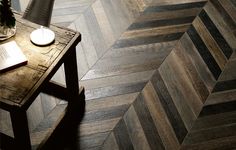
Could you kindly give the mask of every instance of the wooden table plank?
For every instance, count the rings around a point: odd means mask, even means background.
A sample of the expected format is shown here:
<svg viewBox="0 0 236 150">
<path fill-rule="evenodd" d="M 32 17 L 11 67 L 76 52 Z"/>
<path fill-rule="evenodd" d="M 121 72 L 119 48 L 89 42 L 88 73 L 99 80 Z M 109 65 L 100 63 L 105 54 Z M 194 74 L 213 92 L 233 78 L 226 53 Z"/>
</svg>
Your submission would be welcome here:
<svg viewBox="0 0 236 150">
<path fill-rule="evenodd" d="M 40 88 L 38 87 L 42 86 L 42 83 L 47 82 L 53 75 L 63 62 L 64 57 L 66 57 L 68 51 L 71 47 L 75 47 L 80 40 L 80 33 L 67 29 L 61 27 L 57 27 L 52 25 L 50 27 L 55 33 L 56 37 L 54 42 L 50 45 L 41 47 L 39 46 L 35 46 L 30 40 L 29 36 L 31 32 L 35 29 L 39 27 L 39 25 L 30 22 L 21 18 L 21 15 L 16 13 L 15 15 L 17 22 L 17 32 L 15 36 L 1 43 L 12 41 L 10 40 L 15 40 L 23 52 L 26 56 L 28 60 L 28 64 L 24 66 L 0 74 L 0 107 L 4 107 L 5 109 L 10 110 L 12 106 L 22 107 L 24 104 L 26 109 L 28 107 L 39 92 Z"/>
</svg>

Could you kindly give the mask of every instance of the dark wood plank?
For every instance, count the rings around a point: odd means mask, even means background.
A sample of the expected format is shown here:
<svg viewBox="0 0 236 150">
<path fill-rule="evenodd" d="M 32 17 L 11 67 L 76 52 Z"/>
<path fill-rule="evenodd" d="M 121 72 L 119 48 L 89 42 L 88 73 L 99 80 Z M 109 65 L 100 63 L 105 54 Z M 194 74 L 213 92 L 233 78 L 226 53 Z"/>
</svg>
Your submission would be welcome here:
<svg viewBox="0 0 236 150">
<path fill-rule="evenodd" d="M 229 59 L 230 57 L 233 52 L 232 48 L 230 47 L 222 35 L 214 24 L 211 20 L 210 18 L 204 10 L 200 13 L 200 15 L 199 16 L 207 28 L 208 30 L 211 34 L 215 41 L 216 41 L 218 45 L 224 53 L 227 58 Z"/>
<path fill-rule="evenodd" d="M 154 124 L 153 120 L 147 107 L 145 103 L 143 95 L 140 94 L 137 98 L 133 105 L 134 108 L 136 112 L 142 126 L 144 132 L 149 144 L 151 149 L 157 148 L 161 150 L 161 149 L 165 149 L 164 148 L 162 141 Z"/>
<path fill-rule="evenodd" d="M 169 93 L 162 78 L 161 79 L 160 73 L 156 72 L 153 77 L 151 81 L 156 91 L 164 109 L 173 128 L 175 132 L 176 136 L 177 137 L 179 142 L 182 143 L 182 142 L 188 131 L 187 130 L 180 115 L 177 110 Z"/>
<path fill-rule="evenodd" d="M 149 141 L 146 136 L 147 135 L 143 128 L 142 123 L 140 121 L 139 117 L 138 117 L 136 112 L 133 106 L 131 106 L 125 114 L 124 117 L 123 116 L 126 125 L 129 136 L 132 141 L 132 142 L 134 149 L 151 149 L 150 146 Z"/>
<path fill-rule="evenodd" d="M 114 129 L 114 135 L 119 148 L 120 149 L 129 150 L 133 150 L 134 148 L 130 138 L 128 134 L 127 127 L 125 124 L 124 120 L 122 118 Z"/>
<path fill-rule="evenodd" d="M 143 96 L 146 104 L 154 123 L 162 142 L 165 149 L 173 149 L 173 150 L 180 147 L 180 144 L 176 136 L 172 126 L 171 126 L 170 122 L 157 94 L 151 82 L 148 82 L 148 83 L 143 90 L 142 93 Z"/>
<path fill-rule="evenodd" d="M 198 7 L 202 8 L 205 4 L 207 2 L 201 1 L 203 2 L 196 2 L 181 4 L 169 5 L 157 6 L 159 7 L 153 6 L 148 8 L 143 12 L 148 12 L 148 13 L 152 12 L 156 12 L 169 11 L 179 10 L 188 8 L 188 9 L 192 8 L 196 8 Z"/>
<path fill-rule="evenodd" d="M 141 82 L 139 83 L 135 83 L 120 85 L 109 86 L 100 88 L 91 89 L 85 90 L 85 94 L 87 99 L 95 99 L 110 96 L 114 96 L 122 94 L 126 94 L 136 92 L 141 90 L 145 85 L 145 83 Z"/>
<path fill-rule="evenodd" d="M 213 57 L 212 56 L 208 50 L 206 46 L 200 37 L 197 32 L 192 25 L 189 30 L 187 32 L 190 37 L 195 45 L 200 54 L 207 65 L 208 67 L 211 71 L 215 78 L 215 79 L 219 79 L 218 78 L 221 72 L 221 69 L 220 68 Z"/>
<path fill-rule="evenodd" d="M 215 114 L 227 112 L 234 111 L 236 106 L 236 101 L 230 101 L 232 102 L 218 103 L 220 104 L 209 105 L 205 106 L 201 112 L 199 116 L 199 117 Z"/>
<path fill-rule="evenodd" d="M 183 44 L 178 44 L 176 47 L 177 50 L 175 52 L 178 57 L 179 57 L 180 63 L 182 60 L 184 66 L 183 66 L 186 71 L 187 76 L 188 76 L 190 81 L 192 84 L 195 91 L 198 95 L 203 103 L 204 103 L 209 95 L 209 92 L 207 87 L 203 80 L 199 74 L 197 68 L 194 66 L 198 65 L 199 67 L 199 64 L 193 64 L 195 63 L 188 54 L 187 50 L 185 49 Z"/>
<path fill-rule="evenodd" d="M 129 47 L 133 46 L 149 44 L 156 43 L 172 41 L 179 39 L 183 34 L 183 32 L 178 32 L 180 33 L 175 33 L 162 35 L 150 36 L 145 37 L 141 37 L 129 39 L 120 40 L 116 42 L 113 46 L 113 48 L 118 48 Z"/>
<path fill-rule="evenodd" d="M 208 67 L 207 66 L 196 48 L 188 35 L 188 34 L 184 33 L 186 34 L 180 39 L 182 50 L 185 51 L 184 53 L 189 56 L 191 61 L 194 66 L 194 67 L 198 73 L 198 74 L 203 81 L 207 88 L 209 93 L 211 92 L 215 85 L 216 81 L 214 77 L 211 73 Z"/>
<path fill-rule="evenodd" d="M 213 92 L 218 92 L 223 91 L 236 89 L 236 79 L 232 80 L 230 80 L 218 82 L 217 83 L 213 90 Z"/>
<path fill-rule="evenodd" d="M 90 123 L 92 121 L 99 121 L 113 119 L 124 115 L 127 110 L 128 110 L 129 106 L 130 105 L 120 105 L 122 106 L 110 107 L 105 109 L 94 111 L 86 112 L 84 117 L 82 121 L 82 123 Z"/>
<path fill-rule="evenodd" d="M 129 26 L 128 30 L 143 29 L 148 28 L 152 28 L 164 26 L 176 25 L 181 24 L 190 23 L 194 20 L 195 16 L 189 16 L 191 17 L 187 17 L 172 19 L 174 18 L 169 19 L 157 20 L 142 22 L 135 23 L 130 26 Z"/>
<path fill-rule="evenodd" d="M 229 13 L 225 10 L 224 6 L 227 7 L 227 2 L 225 2 L 221 0 L 217 0 L 213 1 L 213 0 L 211 2 L 220 13 L 225 22 L 227 23 L 232 30 L 235 29 L 236 29 L 236 22 L 233 21 Z M 223 3 L 224 5 L 221 4 Z"/>
</svg>

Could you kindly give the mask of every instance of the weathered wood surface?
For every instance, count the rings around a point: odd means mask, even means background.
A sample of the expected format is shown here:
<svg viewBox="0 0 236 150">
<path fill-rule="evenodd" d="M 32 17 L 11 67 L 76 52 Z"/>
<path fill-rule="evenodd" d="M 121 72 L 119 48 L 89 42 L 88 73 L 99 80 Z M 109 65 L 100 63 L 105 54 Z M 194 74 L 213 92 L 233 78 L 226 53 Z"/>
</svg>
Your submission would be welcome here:
<svg viewBox="0 0 236 150">
<path fill-rule="evenodd" d="M 154 1 L 150 3 L 146 3 L 146 7 L 136 15 L 134 20 L 114 43 L 112 46 L 81 79 L 81 84 L 86 87 L 87 108 L 90 108 L 86 112 L 80 127 L 80 141 L 82 149 L 130 149 L 193 149 L 196 147 L 204 149 L 211 148 L 217 148 L 217 143 L 222 144 L 221 148 L 235 148 L 235 134 L 234 127 L 235 119 L 231 119 L 235 116 L 235 42 L 235 31 L 234 25 L 236 21 L 234 13 L 236 9 L 234 0 L 220 0 L 207 2 L 199 0 L 179 1 L 167 0 L 169 1 Z M 113 100 L 123 94 L 127 94 L 138 93 L 132 103 L 128 103 L 129 107 Z M 104 7 L 111 1 L 96 1 L 96 3 L 103 2 L 100 9 L 106 12 L 111 9 Z M 111 13 L 105 16 L 115 16 L 116 11 Z M 101 127 L 94 127 L 95 123 L 103 126 Z M 82 24 L 76 21 L 72 24 L 78 25 Z M 90 133 L 89 126 L 93 127 L 93 131 Z M 125 7 L 130 10 L 138 5 L 135 5 L 131 8 Z M 93 142 L 92 139 L 96 139 L 100 142 Z M 104 104 L 100 104 L 109 101 L 109 105 Z M 100 18 L 95 18 L 100 22 Z M 85 26 L 80 30 L 85 30 Z M 148 71 L 151 76 L 147 76 Z M 84 49 L 81 46 L 79 50 Z"/>
<path fill-rule="evenodd" d="M 80 74 L 81 84 L 86 87 L 86 110 L 84 118 L 78 128 L 79 132 L 77 142 L 79 149 L 103 149 L 107 150 L 114 149 L 182 149 L 235 149 L 236 145 L 235 122 L 235 102 L 236 92 L 235 88 L 236 46 L 235 38 L 236 34 L 235 28 L 236 0 L 152 0 L 57 0 L 55 4 L 54 23 L 66 26 L 81 32 L 83 36 L 82 41 L 77 47 L 77 57 Z M 59 79 L 64 76 L 59 74 Z M 48 97 L 44 95 L 42 99 Z M 36 133 L 40 136 L 40 132 Z"/>
<path fill-rule="evenodd" d="M 55 33 L 56 37 L 54 42 L 50 45 L 41 47 L 32 44 L 29 37 L 30 33 L 39 26 L 22 19 L 20 14 L 14 13 L 17 21 L 17 32 L 14 37 L 4 42 L 7 42 L 14 39 L 28 59 L 28 64 L 24 66 L 0 74 L 0 108 L 1 106 L 0 115 L 0 129 L 1 133 L 0 142 L 0 146 L 3 143 L 4 148 L 10 148 L 6 143 L 5 138 L 12 139 L 9 137 L 14 137 L 15 143 L 23 149 L 31 149 L 31 143 L 33 148 L 37 148 L 45 141 L 50 137 L 57 124 L 60 122 L 65 114 L 65 103 L 59 103 L 59 100 L 51 97 L 47 100 L 43 98 L 48 96 L 39 93 L 42 92 L 42 88 L 47 88 L 46 85 L 62 64 L 66 62 L 66 72 L 64 76 L 66 80 L 66 84 L 69 89 L 63 97 L 71 101 L 77 101 L 79 89 L 77 71 L 75 47 L 81 39 L 80 35 L 78 32 L 61 27 L 52 26 L 50 27 Z M 41 129 L 46 124 L 47 128 L 39 131 L 35 129 Z M 58 91 L 52 94 L 57 94 Z M 11 112 L 9 114 L 5 111 Z M 73 93 L 67 94 L 72 91 Z M 64 112 L 61 115 L 60 112 Z M 37 137 L 33 135 L 39 135 Z"/>
<path fill-rule="evenodd" d="M 53 64 L 55 65 L 69 48 L 72 43 L 78 38 L 79 34 L 75 32 L 61 28 L 56 27 L 52 26 L 51 27 L 54 31 L 56 35 L 56 38 L 54 43 L 48 46 L 42 47 L 36 46 L 32 44 L 29 38 L 30 33 L 38 26 L 27 21 L 22 19 L 20 15 L 16 14 L 17 22 L 17 31 L 16 35 L 12 38 L 7 41 L 15 40 L 26 56 L 28 60 L 28 65 L 20 67 L 10 71 L 0 74 L 0 98 L 1 104 L 4 103 L 9 104 L 9 106 L 13 105 L 17 105 L 21 106 L 27 101 L 23 100 L 26 98 L 30 98 L 32 93 L 37 89 L 40 84 L 37 84 L 39 81 L 42 82 L 47 78 L 48 73 L 45 73 L 49 70 L 52 70 Z"/>
</svg>

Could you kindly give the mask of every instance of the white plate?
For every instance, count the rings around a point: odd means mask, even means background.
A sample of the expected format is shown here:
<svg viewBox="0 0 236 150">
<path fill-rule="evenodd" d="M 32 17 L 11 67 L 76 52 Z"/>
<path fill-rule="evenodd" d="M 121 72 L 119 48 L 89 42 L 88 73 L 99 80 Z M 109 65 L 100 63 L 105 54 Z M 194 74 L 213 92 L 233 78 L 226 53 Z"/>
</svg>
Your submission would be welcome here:
<svg viewBox="0 0 236 150">
<path fill-rule="evenodd" d="M 42 28 L 34 30 L 31 34 L 30 37 L 31 41 L 35 44 L 41 46 L 47 45 L 53 42 L 55 38 L 55 36 L 54 32 L 49 29 L 45 28 L 42 27 Z"/>
</svg>

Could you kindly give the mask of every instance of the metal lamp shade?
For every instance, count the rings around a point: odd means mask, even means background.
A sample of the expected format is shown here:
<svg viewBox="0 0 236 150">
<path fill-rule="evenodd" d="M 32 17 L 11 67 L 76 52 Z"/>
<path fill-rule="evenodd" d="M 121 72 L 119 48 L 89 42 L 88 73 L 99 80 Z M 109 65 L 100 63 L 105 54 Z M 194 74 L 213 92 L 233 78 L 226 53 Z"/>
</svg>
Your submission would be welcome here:
<svg viewBox="0 0 236 150">
<path fill-rule="evenodd" d="M 52 12 L 54 3 L 54 0 L 31 0 L 28 5 L 23 15 L 23 18 L 30 21 L 43 26 L 49 27 L 51 19 Z"/>
</svg>

